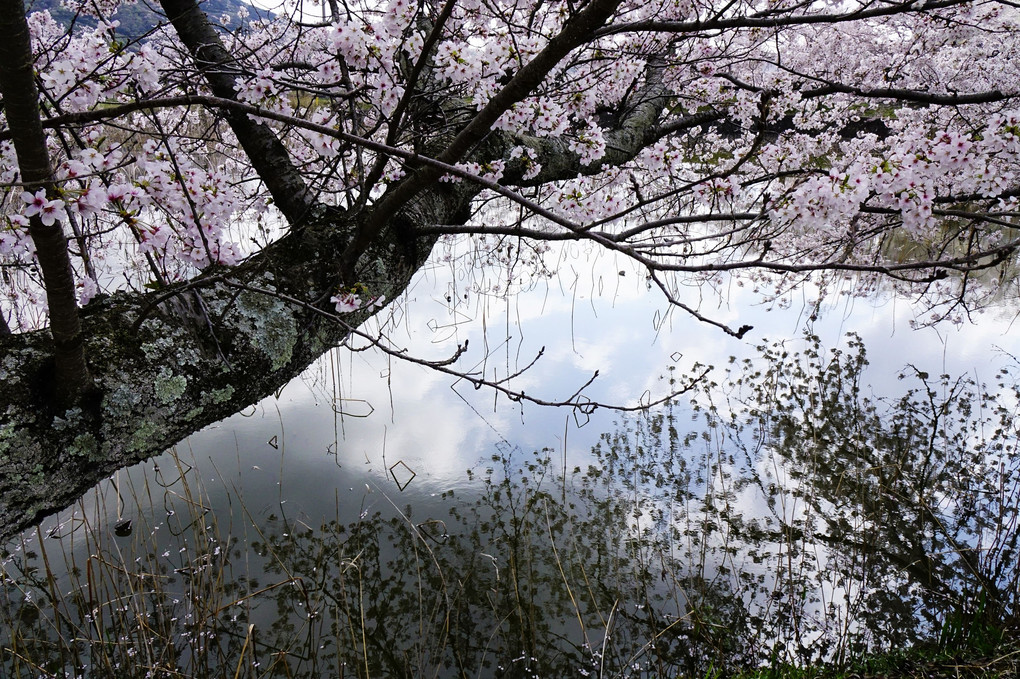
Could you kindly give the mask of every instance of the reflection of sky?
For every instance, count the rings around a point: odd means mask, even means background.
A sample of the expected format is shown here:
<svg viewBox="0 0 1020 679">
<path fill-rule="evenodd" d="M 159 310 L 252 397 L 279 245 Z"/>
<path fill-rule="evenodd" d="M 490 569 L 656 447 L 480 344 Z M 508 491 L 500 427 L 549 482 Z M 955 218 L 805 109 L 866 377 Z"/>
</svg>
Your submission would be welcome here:
<svg viewBox="0 0 1020 679">
<path fill-rule="evenodd" d="M 493 453 L 518 450 L 515 461 L 523 464 L 533 450 L 545 448 L 567 468 L 587 462 L 591 447 L 622 415 L 601 409 L 590 416 L 575 416 L 571 411 L 510 402 L 493 392 L 370 349 L 356 352 L 336 349 L 274 396 L 191 437 L 177 447 L 195 461 L 212 503 L 239 489 L 256 517 L 283 510 L 312 524 L 364 507 L 424 502 L 448 489 L 466 490 L 465 470 L 490 467 Z M 783 307 L 758 305 L 751 291 L 732 285 L 723 299 L 692 290 L 690 302 L 704 314 L 736 326 L 748 323 L 756 328 L 741 341 L 666 306 L 629 263 L 572 249 L 549 255 L 558 262 L 559 278 L 533 281 L 519 295 L 478 294 L 477 289 L 499 288 L 502 278 L 491 272 L 474 272 L 438 261 L 422 271 L 405 296 L 364 328 L 369 332 L 385 322 L 384 335 L 393 347 L 430 360 L 450 357 L 457 343 L 470 339 L 469 349 L 455 367 L 501 378 L 529 364 L 543 346 L 543 358 L 510 385 L 547 400 L 566 399 L 597 370 L 600 376 L 584 394 L 594 400 L 630 405 L 668 393 L 663 377 L 672 365 L 681 376 L 691 373 L 695 362 L 725 367 L 730 356 L 753 357 L 761 341 L 785 340 L 795 350 L 811 305 L 806 296 Z M 1009 331 L 1012 316 L 1003 312 L 980 316 L 980 324 L 911 330 L 912 307 L 908 301 L 890 298 L 877 303 L 859 299 L 830 309 L 813 325 L 825 346 L 832 347 L 851 329 L 863 337 L 873 367 L 865 378 L 880 393 L 898 393 L 897 371 L 909 362 L 932 374 L 969 372 L 987 380 L 1004 358 L 994 347 L 1017 353 Z M 399 462 L 397 481 L 387 471 Z"/>
<path fill-rule="evenodd" d="M 412 504 L 415 521 L 449 519 L 449 506 L 470 507 L 480 489 L 465 478 L 469 468 L 482 477 L 494 454 L 509 454 L 512 468 L 532 461 L 531 451 L 549 447 L 555 466 L 570 469 L 589 461 L 591 447 L 625 415 L 601 409 L 586 417 L 565 410 L 513 403 L 493 392 L 373 350 L 338 349 L 328 354 L 274 396 L 196 434 L 176 446 L 188 477 L 212 516 L 199 517 L 250 550 L 268 524 L 283 532 L 302 525 L 314 528 L 334 518 L 346 524 L 379 511 L 386 518 Z M 431 361 L 452 355 L 457 344 L 469 339 L 469 349 L 455 367 L 499 379 L 524 367 L 545 347 L 543 358 L 510 384 L 540 399 L 566 399 L 597 370 L 600 376 L 584 393 L 593 400 L 630 405 L 668 393 L 663 377 L 671 366 L 679 376 L 691 374 L 696 363 L 719 366 L 714 378 L 721 381 L 730 356 L 755 358 L 758 344 L 780 340 L 796 351 L 813 304 L 807 295 L 784 305 L 758 305 L 751 290 L 732 285 L 723 299 L 693 289 L 687 302 L 704 314 L 734 327 L 749 323 L 755 328 L 741 341 L 665 305 L 629 264 L 571 249 L 557 254 L 559 278 L 529 282 L 518 296 L 494 293 L 506 280 L 492 271 L 472 272 L 439 261 L 423 270 L 405 295 L 363 330 L 382 334 L 394 348 Z M 914 309 L 908 301 L 890 297 L 881 301 L 853 300 L 828 308 L 812 326 L 826 347 L 835 348 L 848 331 L 858 332 L 866 345 L 872 366 L 864 380 L 877 394 L 898 395 L 905 387 L 894 376 L 908 362 L 934 375 L 968 373 L 989 381 L 1006 358 L 994 348 L 1018 353 L 1009 333 L 1012 314 L 1002 311 L 979 317 L 980 324 L 911 330 Z M 150 534 L 154 561 L 177 569 L 189 552 L 177 548 L 171 534 L 189 505 L 173 459 L 166 455 L 119 473 L 75 509 L 44 522 L 43 534 L 58 524 L 63 547 L 83 563 L 94 548 L 81 519 L 130 556 L 125 538 L 114 538 L 107 528 L 121 516 L 134 519 L 142 550 Z M 707 555 L 705 575 L 723 574 L 722 566 L 775 575 L 774 561 L 754 565 L 743 555 Z M 752 487 L 731 498 L 731 509 L 745 518 L 768 512 L 765 498 Z M 272 580 L 242 546 L 231 567 L 255 579 Z M 259 625 L 273 623 L 276 608 L 251 602 L 261 608 Z M 826 598 L 840 603 L 851 595 L 822 584 Z M 791 505 L 780 511 L 789 518 L 804 510 Z M 819 550 L 819 569 L 825 570 L 824 554 Z"/>
<path fill-rule="evenodd" d="M 393 346 L 423 358 L 438 359 L 452 355 L 456 342 L 470 341 L 468 351 L 455 366 L 463 370 L 484 370 L 485 376 L 502 378 L 528 364 L 544 346 L 543 358 L 510 385 L 548 401 L 567 398 L 597 370 L 600 376 L 585 393 L 594 400 L 630 405 L 668 393 L 662 377 L 672 365 L 680 375 L 689 374 L 695 362 L 724 366 L 730 356 L 755 356 L 754 346 L 765 340 L 787 340 L 791 349 L 800 346 L 799 333 L 810 313 L 810 300 L 797 300 L 784 309 L 756 304 L 752 292 L 732 285 L 724 300 L 705 295 L 700 312 L 734 325 L 749 323 L 756 328 L 741 341 L 666 306 L 629 264 L 573 251 L 561 257 L 559 280 L 540 281 L 515 297 L 478 296 L 472 287 L 488 287 L 495 277 L 477 281 L 455 267 L 438 264 L 425 270 L 392 311 L 384 333 Z M 339 349 L 257 408 L 267 419 L 233 417 L 190 439 L 196 449 L 226 435 L 258 447 L 276 434 L 289 471 L 316 481 L 333 475 L 340 485 L 370 482 L 394 485 L 385 470 L 400 460 L 417 474 L 411 485 L 436 491 L 461 484 L 464 470 L 486 465 L 497 444 L 530 450 L 549 447 L 576 465 L 619 415 L 603 410 L 577 419 L 568 410 L 513 403 L 493 392 L 371 350 L 353 352 Z M 872 366 L 866 378 L 879 393 L 897 390 L 896 372 L 909 362 L 933 374 L 970 371 L 988 379 L 1002 358 L 993 347 L 1010 348 L 1009 319 L 986 313 L 978 324 L 911 330 L 912 308 L 908 301 L 892 298 L 879 302 L 855 300 L 829 310 L 813 325 L 826 347 L 835 347 L 851 329 L 863 337 Z M 699 291 L 693 290 L 691 304 L 697 304 Z M 334 415 L 333 404 L 346 414 Z"/>
</svg>

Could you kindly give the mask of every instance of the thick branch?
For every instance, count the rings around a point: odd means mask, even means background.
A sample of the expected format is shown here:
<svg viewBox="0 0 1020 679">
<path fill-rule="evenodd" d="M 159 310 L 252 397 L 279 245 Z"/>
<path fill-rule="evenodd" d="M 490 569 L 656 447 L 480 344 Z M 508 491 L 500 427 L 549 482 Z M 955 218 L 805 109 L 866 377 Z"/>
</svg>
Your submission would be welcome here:
<svg viewBox="0 0 1020 679">
<path fill-rule="evenodd" d="M 851 94 L 863 98 L 876 98 L 930 105 L 954 106 L 972 104 L 993 103 L 1016 98 L 1015 94 L 1006 94 L 998 90 L 960 94 L 961 93 L 942 93 L 896 88 L 874 88 L 870 89 L 854 87 L 829 81 L 825 86 L 803 91 L 800 95 L 805 99 L 826 96 L 837 93 Z"/>
<path fill-rule="evenodd" d="M 487 103 L 461 130 L 437 157 L 440 162 L 454 164 L 460 161 L 490 132 L 501 115 L 535 91 L 557 64 L 572 51 L 590 39 L 594 31 L 611 17 L 621 0 L 593 0 L 567 21 L 561 31 L 497 93 Z M 389 219 L 419 192 L 433 185 L 444 174 L 434 167 L 427 166 L 419 168 L 388 193 L 374 210 L 374 215 L 355 235 L 343 258 L 342 269 L 348 276 L 353 275 L 354 266 L 366 247 Z"/>
</svg>

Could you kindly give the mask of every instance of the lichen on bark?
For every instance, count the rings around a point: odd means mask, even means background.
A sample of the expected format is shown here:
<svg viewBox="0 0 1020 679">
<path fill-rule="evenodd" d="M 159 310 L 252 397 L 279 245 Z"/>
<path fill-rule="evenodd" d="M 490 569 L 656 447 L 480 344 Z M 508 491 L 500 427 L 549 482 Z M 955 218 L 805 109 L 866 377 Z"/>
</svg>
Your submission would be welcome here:
<svg viewBox="0 0 1020 679">
<path fill-rule="evenodd" d="M 55 408 L 44 387 L 51 367 L 50 340 L 47 330 L 0 337 L 0 369 L 5 381 L 0 404 L 0 539 L 73 502 L 81 493 L 117 469 L 159 453 L 200 428 L 224 418 L 277 391 L 377 310 L 361 310 L 338 318 L 328 299 L 338 286 L 337 257 L 357 215 L 342 215 L 330 210 L 326 221 L 304 224 L 237 267 L 214 269 L 178 287 L 142 294 L 120 293 L 97 299 L 83 311 L 83 325 L 95 388 L 73 409 Z M 435 236 L 409 242 L 407 230 L 387 228 L 366 254 L 364 268 L 358 271 L 388 300 L 397 298 L 430 252 Z M 416 203 L 414 218 L 441 224 L 462 213 L 471 192 L 446 191 Z M 199 296 L 208 314 L 201 320 L 179 318 L 169 301 L 176 297 Z"/>
</svg>

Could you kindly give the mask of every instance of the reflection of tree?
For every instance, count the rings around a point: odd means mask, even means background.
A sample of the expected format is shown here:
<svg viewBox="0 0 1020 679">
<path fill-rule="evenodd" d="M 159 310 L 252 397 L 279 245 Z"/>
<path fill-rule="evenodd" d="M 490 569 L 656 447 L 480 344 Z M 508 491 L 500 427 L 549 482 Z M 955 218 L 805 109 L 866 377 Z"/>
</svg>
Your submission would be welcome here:
<svg viewBox="0 0 1020 679">
<path fill-rule="evenodd" d="M 131 553 L 101 531 L 85 531 L 95 543 L 87 563 L 71 564 L 70 589 L 50 571 L 57 554 L 5 556 L 5 670 L 12 676 L 39 676 L 79 667 L 116 676 L 341 676 L 372 677 L 689 676 L 774 662 L 835 659 L 927 641 L 976 646 L 997 641 L 1017 623 L 1017 467 L 1015 415 L 1020 389 L 1008 372 L 1000 375 L 993 394 L 966 378 L 933 377 L 910 368 L 906 394 L 893 400 L 871 397 L 861 383 L 866 357 L 858 340 L 828 355 L 812 337 L 799 355 L 768 345 L 722 384 L 708 385 L 687 411 L 679 405 L 625 420 L 594 449 L 591 464 L 563 475 L 548 453 L 497 455 L 490 468 L 471 478 L 479 495 L 442 497 L 445 509 L 407 508 L 313 527 L 277 516 L 245 528 L 259 537 L 249 543 L 220 536 L 200 497 L 178 492 L 183 504 L 167 519 L 177 542 L 140 541 Z M 136 534 L 156 533 L 139 518 Z"/>
<path fill-rule="evenodd" d="M 548 456 L 540 454 L 515 473 L 506 457 L 493 460 L 499 465 L 482 476 L 482 496 L 464 508 L 454 505 L 445 519 L 420 522 L 410 509 L 387 521 L 378 514 L 351 524 L 332 522 L 319 531 L 294 532 L 282 526 L 274 532 L 273 551 L 292 573 L 326 572 L 319 581 L 321 599 L 335 613 L 334 631 L 344 663 L 364 676 L 430 676 L 437 672 L 473 677 L 481 670 L 486 676 L 575 676 L 579 671 L 622 670 L 627 660 L 644 664 L 648 659 L 635 652 L 649 638 L 645 629 L 636 629 L 661 612 L 661 606 L 642 612 L 637 594 L 651 586 L 652 570 L 630 559 L 635 548 L 619 538 L 626 530 L 625 513 L 616 500 L 602 500 L 598 506 L 579 501 L 569 489 L 565 506 L 559 478 L 552 478 Z"/>
<path fill-rule="evenodd" d="M 1019 389 L 1011 373 L 1001 372 L 991 392 L 969 378 L 933 377 L 913 367 L 899 377 L 911 386 L 898 400 L 870 397 L 860 382 L 867 361 L 861 341 L 852 337 L 847 351 L 822 352 L 817 338 L 810 338 L 806 350 L 793 356 L 781 345 L 761 348 L 762 361 L 747 361 L 735 378 L 699 407 L 709 430 L 717 432 L 720 463 L 712 473 L 741 490 L 741 506 L 762 505 L 769 509 L 759 521 L 719 513 L 720 522 L 746 545 L 773 544 L 763 561 L 771 572 L 766 610 L 771 615 L 774 638 L 790 652 L 807 656 L 829 655 L 931 640 L 941 630 L 944 642 L 969 641 L 959 632 L 949 639 L 946 632 L 958 628 L 995 634 L 1017 623 L 1017 489 L 1020 473 L 1017 462 L 1015 412 Z"/>
<path fill-rule="evenodd" d="M 755 662 L 755 646 L 747 641 L 746 610 L 720 567 L 709 564 L 712 536 L 701 537 L 701 530 L 716 530 L 704 522 L 686 528 L 687 549 L 676 543 L 661 501 L 648 491 L 647 482 L 654 477 L 661 489 L 681 479 L 689 488 L 674 485 L 675 499 L 689 505 L 672 517 L 694 516 L 693 504 L 702 507 L 697 484 L 663 465 L 667 459 L 685 468 L 671 416 L 660 415 L 629 422 L 597 450 L 599 464 L 574 471 L 567 480 L 555 473 L 546 450 L 516 468 L 519 461 L 500 456 L 480 478 L 481 496 L 466 505 L 453 504 L 446 518 L 420 520 L 409 507 L 388 520 L 378 513 L 352 523 L 332 522 L 318 530 L 297 530 L 290 524 L 271 525 L 264 550 L 273 553 L 278 574 L 298 577 L 314 591 L 315 605 L 330 612 L 340 663 L 361 676 L 493 676 L 578 676 L 581 671 L 603 676 L 670 675 Z M 661 447 L 667 420 L 673 447 Z M 694 553 L 700 554 L 701 563 L 690 562 Z"/>
</svg>

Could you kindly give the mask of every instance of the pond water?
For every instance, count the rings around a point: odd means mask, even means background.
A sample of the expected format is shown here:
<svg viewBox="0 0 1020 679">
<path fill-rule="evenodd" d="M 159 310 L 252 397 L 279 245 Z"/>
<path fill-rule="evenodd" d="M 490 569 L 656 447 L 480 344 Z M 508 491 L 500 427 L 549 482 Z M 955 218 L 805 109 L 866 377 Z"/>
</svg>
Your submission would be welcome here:
<svg viewBox="0 0 1020 679">
<path fill-rule="evenodd" d="M 552 254 L 558 274 L 545 279 L 491 269 L 468 275 L 454 252 L 439 252 L 402 299 L 378 319 L 391 346 L 436 361 L 470 340 L 457 366 L 499 380 L 542 358 L 507 384 L 541 400 L 566 400 L 598 370 L 598 377 L 584 392 L 590 400 L 632 407 L 664 397 L 712 364 L 719 367 L 670 404 L 637 413 L 540 407 L 403 360 L 361 343 L 331 352 L 275 396 L 190 437 L 162 456 L 116 474 L 68 509 L 7 544 L 4 550 L 0 677 L 75 676 L 660 676 L 782 661 L 842 660 L 859 652 L 949 635 L 960 616 L 986 610 L 1016 616 L 1016 462 L 1010 418 L 1016 407 L 1015 381 L 997 371 L 1014 366 L 1013 311 L 988 312 L 974 324 L 911 330 L 915 310 L 909 299 L 845 300 L 816 309 L 807 297 L 761 307 L 751 292 L 733 284 L 720 298 L 692 289 L 690 302 L 718 321 L 756 327 L 743 341 L 667 309 L 629 265 L 574 249 Z M 856 364 L 859 345 L 866 348 L 870 366 Z M 969 567 L 982 573 L 976 581 L 956 573 Z"/>
</svg>

